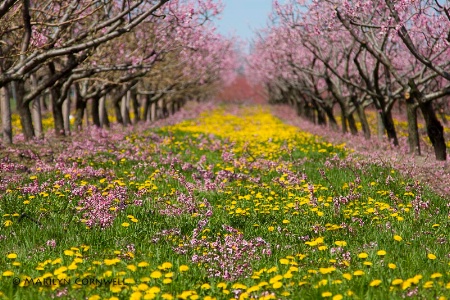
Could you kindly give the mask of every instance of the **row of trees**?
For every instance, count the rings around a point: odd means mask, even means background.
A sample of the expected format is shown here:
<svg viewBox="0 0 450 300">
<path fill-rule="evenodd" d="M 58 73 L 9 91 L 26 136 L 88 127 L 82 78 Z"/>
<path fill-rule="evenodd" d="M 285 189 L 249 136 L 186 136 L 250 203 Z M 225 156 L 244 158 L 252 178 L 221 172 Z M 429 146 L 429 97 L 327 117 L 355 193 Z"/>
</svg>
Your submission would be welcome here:
<svg viewBox="0 0 450 300">
<path fill-rule="evenodd" d="M 218 34 L 211 21 L 222 9 L 221 1 L 201 0 L 74 0 L 68 1 L 50 0 L 4 0 L 0 5 L 0 97 L 3 141 L 8 144 L 13 142 L 11 123 L 11 98 L 16 106 L 25 139 L 39 138 L 43 136 L 42 123 L 42 110 L 47 107 L 51 109 L 57 136 L 70 134 L 69 118 L 71 107 L 75 107 L 76 128 L 80 130 L 89 103 L 92 122 L 98 127 L 109 126 L 108 107 L 113 108 L 117 121 L 125 125 L 142 120 L 151 120 L 157 117 L 157 113 L 165 115 L 180 108 L 188 99 L 200 99 L 211 94 L 220 83 L 231 79 L 236 62 L 233 44 Z M 130 109 L 134 109 L 134 120 L 130 120 Z"/>
<path fill-rule="evenodd" d="M 450 79 L 450 8 L 448 1 L 432 0 L 419 1 L 401 0 L 288 0 L 281 4 L 274 0 L 271 23 L 257 40 L 249 60 L 252 76 L 265 83 L 271 102 L 287 102 L 296 107 L 298 113 L 322 124 L 328 123 L 332 128 L 338 128 L 334 111 L 335 106 L 339 107 L 343 132 L 350 131 L 356 135 L 355 115 L 360 120 L 365 138 L 370 139 L 371 133 L 365 112 L 366 107 L 375 107 L 382 127 L 393 144 L 398 146 L 398 138 L 392 115 L 392 108 L 397 104 L 406 107 L 410 151 L 420 155 L 417 114 L 419 110 L 423 116 L 428 134 L 438 160 L 445 160 L 447 156 L 443 127 L 435 112 L 449 109 Z"/>
</svg>

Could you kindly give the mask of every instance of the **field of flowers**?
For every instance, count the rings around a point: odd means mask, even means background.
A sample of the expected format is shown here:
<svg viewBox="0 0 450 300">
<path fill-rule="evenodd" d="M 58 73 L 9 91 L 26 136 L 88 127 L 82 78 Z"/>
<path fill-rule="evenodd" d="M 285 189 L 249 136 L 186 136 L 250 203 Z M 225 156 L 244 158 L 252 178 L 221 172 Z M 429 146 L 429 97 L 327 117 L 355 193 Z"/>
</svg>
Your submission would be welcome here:
<svg viewBox="0 0 450 300">
<path fill-rule="evenodd" d="M 413 178 L 404 178 L 396 168 L 369 163 L 363 156 L 348 155 L 353 151 L 342 144 L 333 144 L 281 121 L 263 107 L 226 106 L 169 126 L 137 131 L 89 131 L 83 139 L 61 140 L 58 145 L 35 144 L 9 151 L 1 148 L 0 176 L 0 299 L 282 299 L 450 299 L 449 200 L 436 194 Z"/>
</svg>

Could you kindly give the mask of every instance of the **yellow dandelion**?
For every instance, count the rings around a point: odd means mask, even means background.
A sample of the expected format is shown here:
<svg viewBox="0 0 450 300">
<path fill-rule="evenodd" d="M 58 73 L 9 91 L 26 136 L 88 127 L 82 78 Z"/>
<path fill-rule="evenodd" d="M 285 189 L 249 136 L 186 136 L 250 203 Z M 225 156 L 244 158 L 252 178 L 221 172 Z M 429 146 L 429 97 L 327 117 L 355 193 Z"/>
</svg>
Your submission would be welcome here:
<svg viewBox="0 0 450 300">
<path fill-rule="evenodd" d="M 388 266 L 390 269 L 395 269 L 398 267 L 393 263 L 389 263 Z"/>
<path fill-rule="evenodd" d="M 60 258 L 58 258 L 52 261 L 51 262 L 52 265 L 58 264 L 62 263 L 62 259 Z"/>
<path fill-rule="evenodd" d="M 110 291 L 113 293 L 120 293 L 122 289 L 120 285 L 111 285 L 110 287 Z"/>
<path fill-rule="evenodd" d="M 397 235 L 394 235 L 394 238 L 393 236 L 394 240 L 398 241 L 402 241 L 403 240 L 401 236 Z"/>
<path fill-rule="evenodd" d="M 153 271 L 150 276 L 151 278 L 155 278 L 156 279 L 161 277 L 162 275 L 163 274 L 159 271 Z"/>
<path fill-rule="evenodd" d="M 128 227 L 131 225 L 127 222 L 125 222 L 121 224 L 123 227 Z"/>
<path fill-rule="evenodd" d="M 219 288 L 226 289 L 227 285 L 227 283 L 223 282 L 221 282 L 217 284 L 218 289 Z"/>
<path fill-rule="evenodd" d="M 433 273 L 430 277 L 433 279 L 438 278 L 444 276 L 440 273 Z"/>
<path fill-rule="evenodd" d="M 167 269 L 172 268 L 172 263 L 168 262 L 164 262 L 160 267 L 157 268 L 164 269 L 164 270 Z"/>
<path fill-rule="evenodd" d="M 359 254 L 358 253 L 358 257 L 364 259 L 368 257 L 368 254 L 364 252 L 363 252 Z"/>
<path fill-rule="evenodd" d="M 143 294 L 141 292 L 137 291 L 135 292 L 133 292 L 130 296 L 130 300 L 140 300 L 142 298 Z"/>
<path fill-rule="evenodd" d="M 155 286 L 151 287 L 147 292 L 149 293 L 156 294 L 160 292 L 161 290 L 159 287 Z"/>
<path fill-rule="evenodd" d="M 386 255 L 386 251 L 384 250 L 379 250 L 378 252 L 377 250 L 377 255 L 380 256 L 385 256 Z"/>
<path fill-rule="evenodd" d="M 352 275 L 349 273 L 345 273 L 342 275 L 345 279 L 350 280 L 352 279 Z"/>
<path fill-rule="evenodd" d="M 120 262 L 120 259 L 116 258 L 114 259 L 105 259 L 104 261 L 105 265 L 107 265 L 108 266 L 118 264 L 116 263 Z"/>
<path fill-rule="evenodd" d="M 342 300 L 343 299 L 343 295 L 339 294 L 338 294 L 334 296 L 333 296 L 332 300 Z"/>
<path fill-rule="evenodd" d="M 403 280 L 401 279 L 394 279 L 391 284 L 392 285 L 394 286 L 399 285 L 403 283 Z"/>
<path fill-rule="evenodd" d="M 189 270 L 189 267 L 186 265 L 182 265 L 179 267 L 179 271 L 182 272 L 184 272 Z"/>
<path fill-rule="evenodd" d="M 330 268 L 319 268 L 319 272 L 322 274 L 329 274 L 336 270 L 336 268 L 332 267 L 328 267 Z"/>
<path fill-rule="evenodd" d="M 13 259 L 17 258 L 17 254 L 15 253 L 11 253 L 7 255 L 7 258 L 12 259 Z"/>
<path fill-rule="evenodd" d="M 281 283 L 283 282 L 278 281 L 274 283 L 273 283 L 272 287 L 275 289 L 281 288 L 283 284 Z"/>
<path fill-rule="evenodd" d="M 127 265 L 127 269 L 128 269 L 134 272 L 138 269 L 137 268 L 135 265 Z"/>
<path fill-rule="evenodd" d="M 436 256 L 434 254 L 430 253 L 427 255 L 428 259 L 433 260 L 437 259 L 436 258 Z"/>
<path fill-rule="evenodd" d="M 201 289 L 210 289 L 211 288 L 210 284 L 206 283 L 204 283 L 201 287 Z"/>
<path fill-rule="evenodd" d="M 332 293 L 327 291 L 328 292 L 322 292 L 321 296 L 324 298 L 331 297 L 332 295 Z"/>
<path fill-rule="evenodd" d="M 338 247 L 342 247 L 347 246 L 347 242 L 345 241 L 335 241 L 335 245 L 340 246 Z"/>
<path fill-rule="evenodd" d="M 3 277 L 9 277 L 14 275 L 14 272 L 7 270 L 9 271 L 4 271 L 2 274 Z"/>
<path fill-rule="evenodd" d="M 364 275 L 364 271 L 360 270 L 356 270 L 358 271 L 354 271 L 353 275 L 356 276 L 360 276 Z"/>
<path fill-rule="evenodd" d="M 144 268 L 142 267 L 148 267 L 149 265 L 149 263 L 144 261 L 138 263 L 138 267 Z"/>
<path fill-rule="evenodd" d="M 124 283 L 129 284 L 135 284 L 135 280 L 132 278 L 126 278 L 125 280 L 124 278 Z"/>
<path fill-rule="evenodd" d="M 374 280 L 372 280 L 369 285 L 372 287 L 376 287 L 380 285 L 382 282 L 382 280 L 376 279 Z"/>
<path fill-rule="evenodd" d="M 286 265 L 289 264 L 289 260 L 287 259 L 280 259 L 280 264 Z"/>
</svg>

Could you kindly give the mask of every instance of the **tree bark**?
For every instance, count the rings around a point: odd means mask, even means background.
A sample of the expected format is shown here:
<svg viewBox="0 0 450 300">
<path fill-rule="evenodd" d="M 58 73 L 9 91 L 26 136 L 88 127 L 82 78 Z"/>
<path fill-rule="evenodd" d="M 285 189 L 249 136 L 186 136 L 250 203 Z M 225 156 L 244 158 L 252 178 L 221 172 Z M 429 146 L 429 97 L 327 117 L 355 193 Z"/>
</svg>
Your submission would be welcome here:
<svg viewBox="0 0 450 300">
<path fill-rule="evenodd" d="M 157 115 L 158 101 L 160 100 L 155 100 L 157 101 L 151 101 L 150 106 L 151 104 L 150 111 L 150 121 L 155 121 L 157 119 Z"/>
<path fill-rule="evenodd" d="M 70 135 L 71 134 L 70 123 L 70 115 L 71 99 L 70 94 L 68 94 L 62 105 L 63 110 L 63 114 L 64 128 L 66 135 Z"/>
<path fill-rule="evenodd" d="M 91 110 L 92 118 L 94 126 L 101 128 L 100 115 L 99 109 L 100 101 L 100 97 L 98 96 L 94 96 L 91 100 Z"/>
<path fill-rule="evenodd" d="M 30 108 L 28 103 L 23 103 L 23 99 L 25 95 L 24 80 L 20 80 L 16 82 L 16 102 L 22 128 L 24 136 L 27 141 L 31 139 L 35 136 Z"/>
<path fill-rule="evenodd" d="M 356 124 L 356 122 L 354 118 L 353 113 L 352 113 L 348 115 L 347 118 L 349 125 L 351 134 L 353 135 L 357 135 L 358 131 Z"/>
<path fill-rule="evenodd" d="M 427 133 L 434 148 L 435 152 L 436 159 L 440 161 L 445 161 L 447 157 L 446 146 L 445 142 L 443 126 L 442 125 L 436 116 L 434 109 L 433 109 L 431 101 L 429 101 L 424 103 L 419 101 L 419 106 L 424 117 L 427 129 Z"/>
<path fill-rule="evenodd" d="M 121 111 L 121 102 L 123 101 L 122 98 L 124 97 L 120 96 L 122 97 L 115 97 L 113 103 L 115 115 L 116 117 L 116 121 L 120 124 L 124 124 Z"/>
<path fill-rule="evenodd" d="M 418 129 L 417 116 L 417 105 L 412 97 L 406 100 L 407 119 L 408 123 L 408 141 L 410 152 L 411 153 L 413 153 L 417 155 L 421 155 L 420 142 Z"/>
<path fill-rule="evenodd" d="M 133 123 L 136 124 L 140 121 L 140 117 L 139 104 L 137 96 L 135 89 L 131 89 L 133 90 L 130 90 L 130 98 L 133 109 L 134 114 L 134 118 Z"/>
<path fill-rule="evenodd" d="M 75 118 L 75 127 L 77 131 L 81 131 L 83 126 L 83 119 L 86 107 L 86 102 L 81 96 L 79 90 L 78 84 L 75 84 L 74 93 L 74 97 L 76 109 Z"/>
<path fill-rule="evenodd" d="M 129 112 L 128 106 L 129 108 L 130 91 L 127 91 L 126 95 L 122 97 L 121 106 L 121 113 L 123 120 L 123 125 L 125 126 L 129 126 L 127 125 L 131 124 Z"/>
<path fill-rule="evenodd" d="M 382 140 L 385 134 L 385 127 L 382 118 L 382 114 L 379 110 L 377 113 L 377 135 L 379 140 Z"/>
<path fill-rule="evenodd" d="M 65 136 L 64 123 L 62 104 L 62 101 L 60 104 L 58 101 L 60 95 L 60 91 L 59 86 L 55 86 L 51 88 L 51 99 L 53 116 L 54 122 L 55 134 L 58 136 Z"/>
<path fill-rule="evenodd" d="M 162 116 L 163 118 L 167 118 L 169 115 L 169 111 L 167 107 L 167 102 L 165 98 L 163 98 L 162 103 Z"/>
<path fill-rule="evenodd" d="M 12 125 L 11 116 L 10 95 L 8 87 L 9 86 L 5 86 L 0 89 L 1 94 L 0 97 L 1 104 L 2 126 L 2 137 L 3 141 L 7 144 L 12 144 L 13 140 L 12 135 Z"/>
<path fill-rule="evenodd" d="M 338 131 L 338 125 L 336 120 L 334 116 L 332 107 L 326 106 L 323 107 L 323 108 L 328 118 L 330 126 L 331 126 L 332 130 L 337 131 Z"/>
<path fill-rule="evenodd" d="M 389 111 L 382 114 L 383 122 L 384 125 L 386 130 L 389 141 L 393 143 L 395 147 L 399 145 L 398 140 L 392 115 L 391 111 L 389 109 Z"/>
<path fill-rule="evenodd" d="M 144 108 L 142 118 L 145 122 L 150 121 L 150 115 L 149 113 L 151 101 L 151 96 L 149 95 L 144 95 L 145 100 L 144 103 Z"/>
<path fill-rule="evenodd" d="M 41 101 L 42 95 L 40 95 L 33 100 L 31 104 L 32 120 L 33 118 L 35 136 L 40 139 L 43 138 L 44 133 L 43 132 L 42 118 L 41 105 Z M 37 79 L 35 75 L 31 75 L 31 81 L 33 89 L 36 89 L 38 84 Z"/>
<path fill-rule="evenodd" d="M 341 115 L 341 119 L 342 131 L 344 134 L 348 133 L 347 120 L 346 110 L 344 106 L 341 104 L 340 103 Z"/>
<path fill-rule="evenodd" d="M 102 127 L 104 126 L 109 128 L 110 126 L 110 124 L 106 107 L 106 96 L 104 96 L 100 98 L 99 108 L 100 118 L 100 123 Z"/>
<path fill-rule="evenodd" d="M 352 103 L 355 105 L 357 114 L 362 126 L 362 128 L 364 135 L 365 139 L 368 140 L 370 139 L 371 135 L 370 127 L 366 116 L 365 111 L 361 104 L 359 103 L 355 97 L 352 97 Z"/>
</svg>

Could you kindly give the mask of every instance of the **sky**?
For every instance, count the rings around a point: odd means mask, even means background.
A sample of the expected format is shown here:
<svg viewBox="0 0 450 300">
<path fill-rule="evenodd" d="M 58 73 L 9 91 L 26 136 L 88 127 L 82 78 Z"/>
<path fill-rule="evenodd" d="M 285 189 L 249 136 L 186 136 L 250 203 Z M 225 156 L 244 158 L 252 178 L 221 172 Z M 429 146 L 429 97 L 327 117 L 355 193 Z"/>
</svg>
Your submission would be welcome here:
<svg viewBox="0 0 450 300">
<path fill-rule="evenodd" d="M 268 19 L 268 14 L 270 13 L 272 5 L 272 0 L 222 0 L 225 6 L 225 8 L 221 16 L 221 20 L 215 20 L 220 33 L 226 36 L 228 36 L 233 33 L 239 36 L 245 41 L 250 41 L 255 38 L 253 31 L 256 29 L 264 27 L 267 23 Z"/>
</svg>

